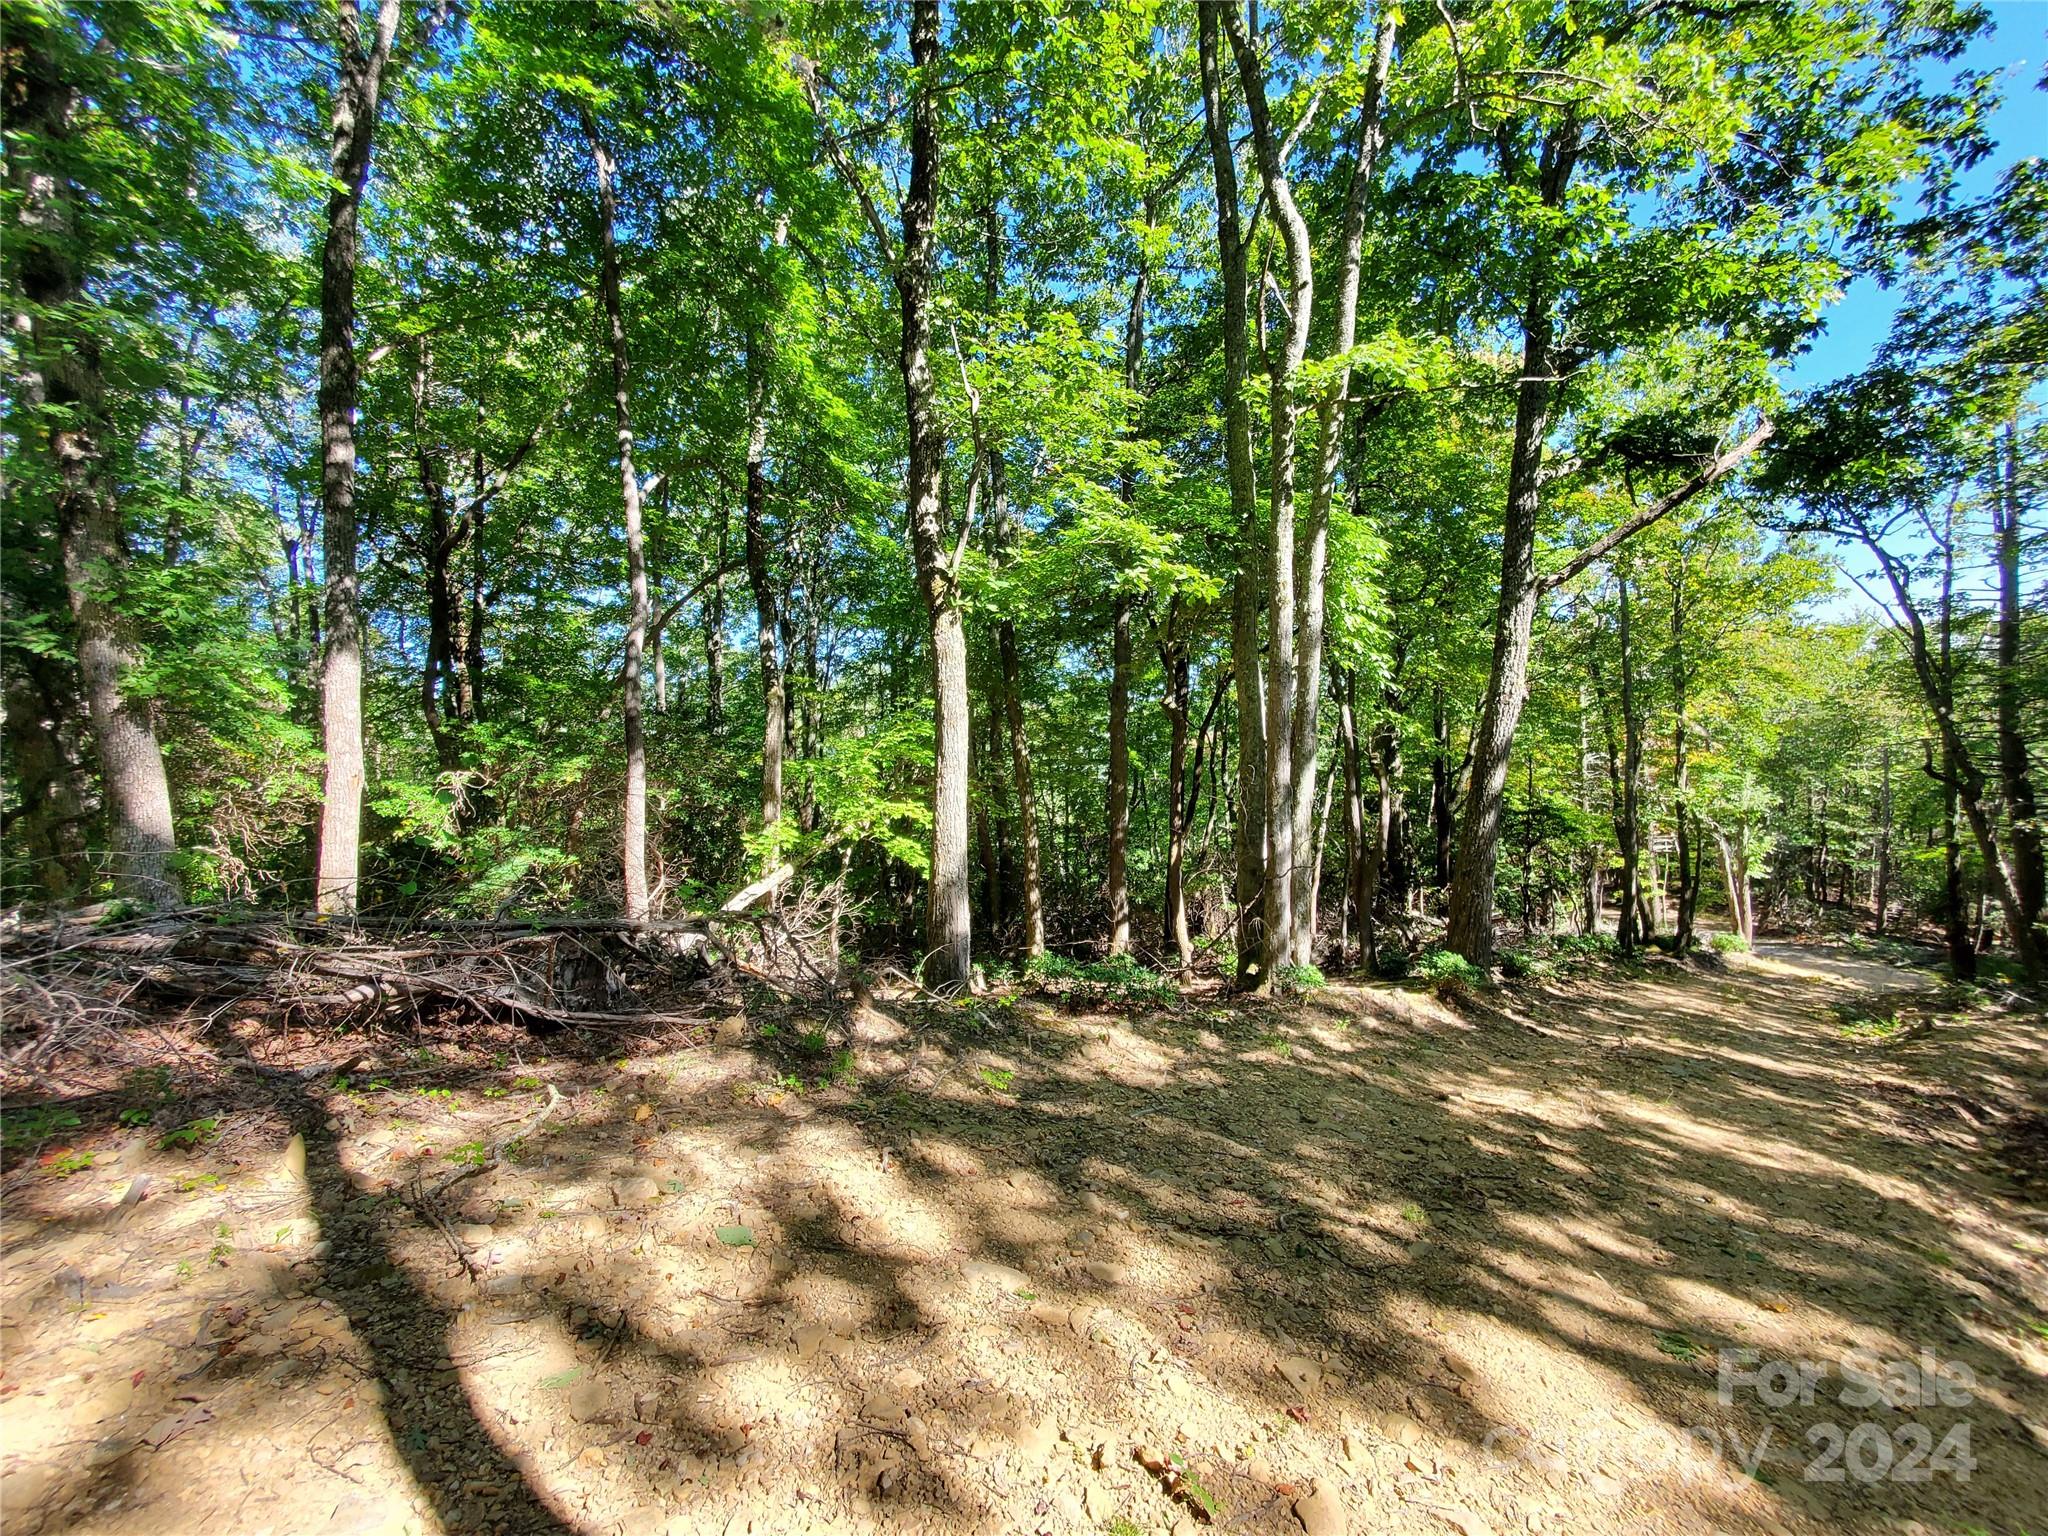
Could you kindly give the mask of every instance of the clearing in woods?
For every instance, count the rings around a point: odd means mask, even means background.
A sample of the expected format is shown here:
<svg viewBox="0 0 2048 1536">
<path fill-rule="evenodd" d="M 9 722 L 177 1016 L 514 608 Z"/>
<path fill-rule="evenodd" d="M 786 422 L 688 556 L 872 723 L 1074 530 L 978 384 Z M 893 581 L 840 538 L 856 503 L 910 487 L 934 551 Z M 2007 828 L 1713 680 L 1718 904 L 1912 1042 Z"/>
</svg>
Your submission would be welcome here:
<svg viewBox="0 0 2048 1536">
<path fill-rule="evenodd" d="M 1028 998 L 859 1008 L 851 1062 L 792 1019 L 728 1020 L 712 1043 L 668 1053 L 537 1058 L 523 1035 L 311 1082 L 274 1113 L 244 1112 L 161 1148 L 161 1125 L 101 1133 L 9 1180 L 5 1242 L 5 1499 L 8 1533 L 735 1532 L 890 1531 L 2003 1532 L 2048 1526 L 2048 1405 L 2038 1017 L 1983 1011 L 1909 1021 L 1935 994 L 1923 977 L 1837 952 L 1785 948 L 1715 966 L 1586 971 L 1449 1008 L 1418 989 L 1335 986 L 1291 1005 Z M 1852 1353 L 1941 1365 L 1931 1405 L 1844 1402 Z M 1826 1367 L 1808 1402 L 1721 1379 L 1722 1350 Z"/>
</svg>

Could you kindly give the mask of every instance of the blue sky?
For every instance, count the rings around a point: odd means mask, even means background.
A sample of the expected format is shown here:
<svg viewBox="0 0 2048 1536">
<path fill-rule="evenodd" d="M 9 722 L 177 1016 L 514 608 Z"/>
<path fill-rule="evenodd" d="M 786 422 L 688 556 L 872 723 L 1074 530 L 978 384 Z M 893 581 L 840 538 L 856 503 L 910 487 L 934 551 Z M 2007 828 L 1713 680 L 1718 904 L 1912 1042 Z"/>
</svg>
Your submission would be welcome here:
<svg viewBox="0 0 2048 1536">
<path fill-rule="evenodd" d="M 1952 69 L 2003 70 L 2005 102 L 1991 120 L 1990 130 L 1998 145 L 1996 152 L 1964 179 L 1965 192 L 1979 194 L 1990 190 L 2004 169 L 2025 158 L 2048 154 L 2048 95 L 2036 89 L 2048 51 L 2048 0 L 1987 0 L 1995 30 L 1975 42 Z M 1789 384 L 1799 388 L 1832 381 L 1863 368 L 1884 338 L 1896 308 L 1896 298 L 1869 281 L 1856 282 L 1827 317 L 1825 330 L 1789 370 Z"/>
</svg>

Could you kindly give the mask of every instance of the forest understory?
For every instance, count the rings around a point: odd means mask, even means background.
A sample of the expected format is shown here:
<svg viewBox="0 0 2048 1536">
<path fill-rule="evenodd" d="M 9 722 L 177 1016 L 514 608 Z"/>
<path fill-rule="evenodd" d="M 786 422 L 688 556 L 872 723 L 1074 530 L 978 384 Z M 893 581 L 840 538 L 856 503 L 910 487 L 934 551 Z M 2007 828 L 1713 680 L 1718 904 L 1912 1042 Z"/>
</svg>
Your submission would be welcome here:
<svg viewBox="0 0 2048 1536">
<path fill-rule="evenodd" d="M 269 967 L 241 928 L 205 943 L 161 921 L 111 929 L 93 975 L 127 967 L 148 1025 L 103 1034 L 85 1014 L 39 1039 L 10 1006 L 9 1060 L 33 1048 L 38 1101 L 8 1103 L 0 1498 L 11 1533 L 1010 1531 L 1984 1533 L 2017 1536 L 2048 1506 L 2048 1142 L 2038 1013 L 1849 946 L 1765 941 L 1755 954 L 1551 959 L 1509 984 L 1342 982 L 1278 1000 L 1053 978 L 949 998 L 880 983 L 837 1000 L 719 965 L 604 1009 L 453 1002 L 425 986 L 340 998 L 334 956 L 369 950 L 383 969 L 450 975 L 451 937 L 327 946 L 274 929 Z M 1816 1425 L 1859 1419 L 1967 1445 L 1934 1475 L 1816 1480 Z M 1971 1384 L 1959 1407 L 1845 1409 L 1843 1361 L 1914 1361 Z M 1833 1367 L 1811 1404 L 1723 1391 L 1724 1350 Z M 271 976 L 239 1002 L 193 997 L 200 973 L 236 964 Z M 471 964 L 500 965 L 496 937 L 469 936 Z"/>
</svg>

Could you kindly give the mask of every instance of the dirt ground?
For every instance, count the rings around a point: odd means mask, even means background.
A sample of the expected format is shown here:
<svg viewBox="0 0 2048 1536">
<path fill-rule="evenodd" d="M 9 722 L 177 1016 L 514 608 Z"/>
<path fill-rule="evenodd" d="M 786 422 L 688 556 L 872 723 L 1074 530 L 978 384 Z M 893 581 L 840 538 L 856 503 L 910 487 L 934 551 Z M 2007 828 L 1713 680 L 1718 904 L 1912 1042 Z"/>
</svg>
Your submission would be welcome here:
<svg viewBox="0 0 2048 1536">
<path fill-rule="evenodd" d="M 2018 1532 L 2048 1527 L 2048 1233 L 2038 1143 L 2016 1135 L 2044 1082 L 2041 1017 L 1976 1011 L 1881 1034 L 1854 1023 L 1925 1005 L 1927 981 L 1843 952 L 1781 948 L 1719 966 L 1653 965 L 1529 981 L 1453 1009 L 1418 988 L 1332 986 L 1303 1002 L 1250 1006 L 1200 996 L 1153 1008 L 999 999 L 858 1009 L 851 1067 L 795 1019 L 727 1019 L 709 1045 L 598 1062 L 507 1051 L 306 1082 L 295 1143 L 284 1114 L 164 1151 L 161 1123 L 81 1138 L 91 1168 L 23 1167 L 8 1182 L 0 1295 L 0 1497 L 7 1533 L 367 1533 L 1240 1532 Z M 1857 1395 L 1857 1368 L 1907 1361 L 1927 1376 L 1873 1404 Z M 1807 1393 L 1765 1372 L 1772 1362 L 1811 1362 Z"/>
</svg>

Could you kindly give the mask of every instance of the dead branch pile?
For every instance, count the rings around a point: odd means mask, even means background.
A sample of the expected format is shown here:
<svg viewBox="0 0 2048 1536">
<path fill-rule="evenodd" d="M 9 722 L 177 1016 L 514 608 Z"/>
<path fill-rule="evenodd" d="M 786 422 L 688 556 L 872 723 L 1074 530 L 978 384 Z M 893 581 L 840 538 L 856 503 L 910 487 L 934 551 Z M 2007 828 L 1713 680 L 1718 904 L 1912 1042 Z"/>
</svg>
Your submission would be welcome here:
<svg viewBox="0 0 2048 1536">
<path fill-rule="evenodd" d="M 60 918 L 10 925 L 0 936 L 0 1075 L 20 1082 L 64 1056 L 88 1056 L 116 1066 L 161 1048 L 147 1036 L 170 1018 L 206 1023 L 221 1018 L 361 1026 L 456 1013 L 538 1031 L 699 1027 L 738 1001 L 742 979 L 764 984 L 792 1000 L 829 1008 L 841 1002 L 838 936 L 842 902 L 838 888 L 788 890 L 786 881 L 756 884 L 745 909 L 735 903 L 706 916 L 643 922 L 562 916 L 517 919 L 329 920 L 202 910 L 97 926 Z"/>
</svg>

